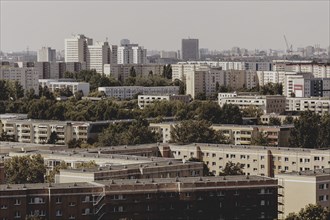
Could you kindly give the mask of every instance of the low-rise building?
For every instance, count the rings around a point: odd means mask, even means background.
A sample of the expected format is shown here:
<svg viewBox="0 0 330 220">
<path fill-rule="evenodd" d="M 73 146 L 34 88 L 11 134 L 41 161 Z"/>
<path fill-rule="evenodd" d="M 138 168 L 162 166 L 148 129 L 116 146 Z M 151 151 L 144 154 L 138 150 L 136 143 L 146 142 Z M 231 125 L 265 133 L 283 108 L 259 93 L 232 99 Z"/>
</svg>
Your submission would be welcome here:
<svg viewBox="0 0 330 220">
<path fill-rule="evenodd" d="M 114 87 L 99 87 L 98 90 L 99 92 L 103 92 L 107 97 L 111 97 L 121 99 L 131 99 L 136 95 L 142 94 L 145 95 L 174 95 L 172 94 L 178 95 L 179 93 L 179 86 L 163 86 L 153 87 L 133 86 L 118 86 Z"/>
<path fill-rule="evenodd" d="M 54 92 L 58 90 L 64 89 L 68 89 L 74 94 L 79 91 L 82 91 L 85 97 L 86 96 L 89 94 L 90 89 L 90 85 L 89 83 L 81 82 L 77 82 L 67 81 L 52 79 L 39 79 L 39 83 L 41 87 L 43 87 L 47 86 L 50 91 Z"/>
<path fill-rule="evenodd" d="M 277 217 L 277 181 L 269 178 L 254 176 L 227 176 L 225 177 L 201 177 L 148 179 L 134 180 L 126 179 L 122 180 L 100 181 L 85 183 L 46 184 L 0 185 L 0 196 L 1 216 L 6 219 L 25 218 L 29 216 L 37 216 L 49 219 L 100 219 L 123 219 L 128 218 L 141 219 L 181 219 L 185 218 L 196 219 L 273 219 Z"/>
<path fill-rule="evenodd" d="M 232 93 L 228 95 L 227 93 L 219 93 L 218 96 L 218 102 L 221 108 L 222 107 L 226 104 L 229 104 L 236 105 L 241 109 L 243 109 L 251 107 L 255 107 L 261 110 L 263 114 L 270 113 L 283 113 L 285 110 L 285 97 L 283 96 L 278 95 L 256 96 L 239 96 L 235 93 Z"/>
<path fill-rule="evenodd" d="M 290 97 L 286 98 L 286 103 L 285 110 L 288 111 L 311 111 L 317 114 L 323 114 L 330 113 L 330 98 L 313 97 L 311 98 L 299 98 Z"/>
<path fill-rule="evenodd" d="M 168 101 L 180 101 L 184 103 L 189 103 L 190 99 L 190 96 L 186 95 L 138 95 L 138 106 L 142 109 L 146 107 L 147 106 L 151 105 L 156 102 L 167 100 Z"/>
<path fill-rule="evenodd" d="M 293 212 L 297 213 L 308 204 L 317 204 L 323 207 L 328 208 L 330 207 L 330 168 L 325 169 L 318 169 L 314 170 L 284 173 L 277 174 L 276 177 L 278 179 L 279 189 L 278 207 L 279 213 L 278 219 L 284 219 L 288 214 Z"/>
</svg>

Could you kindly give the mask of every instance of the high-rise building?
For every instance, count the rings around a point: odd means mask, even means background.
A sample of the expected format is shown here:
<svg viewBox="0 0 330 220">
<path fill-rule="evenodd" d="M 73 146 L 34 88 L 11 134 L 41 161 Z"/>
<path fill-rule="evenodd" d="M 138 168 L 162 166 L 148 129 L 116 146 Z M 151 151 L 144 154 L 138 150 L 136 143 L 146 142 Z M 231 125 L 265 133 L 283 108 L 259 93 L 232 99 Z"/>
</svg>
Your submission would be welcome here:
<svg viewBox="0 0 330 220">
<path fill-rule="evenodd" d="M 118 46 L 116 45 L 110 45 L 111 54 L 110 57 L 110 64 L 117 64 L 118 62 Z"/>
<path fill-rule="evenodd" d="M 99 73 L 103 73 L 104 71 L 104 64 L 110 64 L 110 53 L 111 55 L 110 47 L 108 43 L 109 42 L 96 42 L 96 43 L 92 45 L 88 45 L 87 52 L 87 57 L 86 61 L 87 65 L 87 69 L 94 69 Z"/>
<path fill-rule="evenodd" d="M 87 49 L 88 45 L 92 45 L 93 40 L 84 36 L 85 35 L 76 35 L 71 38 L 69 38 L 65 39 L 65 62 L 86 62 L 87 58 Z"/>
<path fill-rule="evenodd" d="M 37 57 L 37 61 L 40 62 L 52 62 L 56 61 L 56 50 L 54 49 L 49 48 L 51 47 L 42 47 L 38 52 Z"/>
<path fill-rule="evenodd" d="M 193 39 L 187 38 L 189 39 L 182 39 L 182 56 L 182 60 L 199 60 L 200 56 L 199 55 L 199 40 L 197 39 Z"/>
<path fill-rule="evenodd" d="M 119 47 L 118 48 L 117 59 L 117 63 L 120 64 L 145 64 L 147 61 L 146 57 L 147 51 L 147 50 L 137 44 L 126 44 Z"/>
</svg>

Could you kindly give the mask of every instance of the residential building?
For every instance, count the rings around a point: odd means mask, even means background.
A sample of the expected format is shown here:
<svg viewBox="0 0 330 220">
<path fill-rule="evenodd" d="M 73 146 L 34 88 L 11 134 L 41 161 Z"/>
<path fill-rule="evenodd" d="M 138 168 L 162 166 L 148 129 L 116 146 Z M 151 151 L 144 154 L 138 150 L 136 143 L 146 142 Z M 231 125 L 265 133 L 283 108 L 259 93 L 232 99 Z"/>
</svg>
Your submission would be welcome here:
<svg viewBox="0 0 330 220">
<path fill-rule="evenodd" d="M 63 89 L 68 89 L 74 94 L 79 91 L 82 91 L 84 96 L 87 96 L 89 93 L 90 89 L 90 85 L 89 83 L 81 82 L 63 81 L 52 79 L 41 79 L 39 80 L 39 84 L 42 88 L 43 87 L 47 86 L 50 91 L 53 92 Z"/>
<path fill-rule="evenodd" d="M 315 78 L 311 79 L 305 79 L 305 97 L 329 97 L 330 99 L 330 78 Z"/>
<path fill-rule="evenodd" d="M 170 154 L 177 159 L 185 159 L 187 160 L 192 157 L 196 158 L 207 164 L 211 172 L 218 176 L 222 172 L 227 162 L 231 161 L 231 162 L 243 164 L 244 166 L 243 170 L 246 175 L 259 175 L 272 177 L 280 173 L 319 169 L 330 168 L 330 150 L 305 149 L 297 148 L 274 147 L 260 146 L 251 146 L 212 144 L 204 144 L 196 143 L 194 144 L 183 145 L 169 144 L 170 150 Z"/>
<path fill-rule="evenodd" d="M 326 168 L 322 169 L 319 169 L 303 171 L 277 174 L 276 177 L 278 179 L 279 189 L 279 200 L 278 206 L 279 214 L 278 219 L 285 219 L 288 215 L 288 214 L 293 212 L 297 213 L 303 208 L 309 204 L 316 204 L 329 209 L 330 205 L 330 168 Z M 319 156 L 315 156 L 315 158 L 320 158 Z"/>
<path fill-rule="evenodd" d="M 34 67 L 21 67 L 23 68 L 17 67 L 13 67 L 5 65 L 0 65 L 0 79 L 5 80 L 13 81 L 17 81 L 22 87 L 25 91 L 32 89 L 34 90 L 35 94 L 38 94 L 39 90 L 39 83 L 38 85 L 39 74 Z"/>
<path fill-rule="evenodd" d="M 293 125 L 279 126 L 274 126 L 252 125 L 222 125 L 214 124 L 210 127 L 217 131 L 221 131 L 224 136 L 228 141 L 230 143 L 234 145 L 253 145 L 258 136 L 260 132 L 267 138 L 268 146 L 289 147 L 289 141 L 290 133 L 294 126 Z M 150 123 L 149 127 L 152 131 L 156 132 L 161 135 L 161 139 L 163 143 L 170 143 L 171 139 L 171 132 L 173 128 L 178 123 L 174 122 L 164 122 L 160 123 Z"/>
<path fill-rule="evenodd" d="M 219 93 L 218 96 L 218 102 L 221 108 L 223 105 L 228 104 L 236 105 L 241 109 L 249 108 L 250 107 L 254 107 L 259 108 L 262 112 L 263 114 L 270 113 L 281 113 L 285 111 L 286 102 L 284 96 L 277 95 L 257 96 L 237 96 L 237 94 L 236 93 L 232 93 L 232 97 L 228 97 L 228 93 Z"/>
<path fill-rule="evenodd" d="M 187 79 L 185 80 L 186 86 L 186 93 L 187 95 L 191 95 L 192 98 L 194 98 L 199 94 L 203 93 L 204 94 L 208 97 L 217 93 L 217 86 L 220 87 L 220 86 L 225 84 L 225 72 L 218 68 L 211 68 L 207 66 L 200 66 L 196 68 L 192 68 L 192 71 L 190 72 L 187 71 L 185 78 Z"/>
<path fill-rule="evenodd" d="M 261 123 L 265 124 L 269 124 L 270 123 L 270 119 L 272 118 L 279 119 L 281 123 L 282 124 L 283 124 L 285 120 L 289 117 L 291 117 L 293 120 L 301 118 L 299 114 L 282 114 L 270 113 L 268 114 L 264 114 L 260 116 L 260 119 Z"/>
<path fill-rule="evenodd" d="M 294 72 L 276 71 L 257 71 L 259 86 L 263 86 L 268 84 L 269 83 L 277 84 L 278 83 L 283 85 L 285 80 L 285 76 L 288 75 L 296 75 L 299 73 Z"/>
<path fill-rule="evenodd" d="M 65 62 L 81 62 L 79 63 L 87 62 L 87 49 L 88 45 L 92 45 L 93 44 L 93 40 L 84 36 L 85 35 L 80 34 L 78 35 L 73 36 L 70 38 L 65 39 Z"/>
<path fill-rule="evenodd" d="M 117 64 L 118 62 L 118 46 L 116 45 L 110 45 L 110 53 L 111 51 L 110 60 L 110 64 Z"/>
<path fill-rule="evenodd" d="M 51 47 L 43 47 L 38 51 L 37 60 L 39 62 L 56 62 L 56 50 L 54 49 L 49 48 Z"/>
<path fill-rule="evenodd" d="M 96 72 L 100 73 L 104 73 L 104 65 L 106 64 L 110 64 L 110 60 L 111 52 L 108 42 L 97 42 L 92 45 L 88 45 L 87 48 L 87 55 L 86 57 L 87 69 L 92 70 L 92 69 L 96 70 Z"/>
<path fill-rule="evenodd" d="M 97 134 L 100 132 L 100 129 L 107 127 L 111 121 L 85 122 L 74 121 L 74 122 L 69 121 L 31 120 L 2 119 L 2 129 L 0 133 L 4 132 L 18 142 L 25 143 L 46 143 L 49 139 L 52 132 L 56 132 L 57 136 L 57 144 L 66 144 L 73 139 L 80 140 L 83 142 L 87 142 L 88 139 L 95 139 Z"/>
<path fill-rule="evenodd" d="M 130 72 L 133 67 L 135 71 L 137 76 L 149 76 L 150 74 L 155 75 L 161 75 L 163 72 L 163 65 L 157 64 L 105 64 L 104 67 L 104 71 L 105 75 L 110 76 L 118 80 L 123 82 L 130 76 Z"/>
<path fill-rule="evenodd" d="M 178 59 L 178 55 L 176 51 L 161 51 L 160 54 L 160 58 L 174 59 Z"/>
<path fill-rule="evenodd" d="M 167 100 L 168 101 L 180 101 L 187 104 L 190 100 L 190 96 L 186 95 L 138 95 L 138 105 L 140 109 L 146 108 L 145 107 L 153 104 L 156 102 Z"/>
<path fill-rule="evenodd" d="M 118 48 L 117 59 L 117 63 L 120 64 L 146 64 L 147 62 L 146 56 L 147 54 L 147 50 L 137 44 L 123 44 L 119 47 Z"/>
<path fill-rule="evenodd" d="M 179 93 L 179 87 L 177 86 L 166 86 L 152 87 L 132 86 L 120 86 L 116 87 L 99 87 L 97 91 L 102 92 L 108 97 L 112 97 L 122 99 L 132 99 L 135 95 L 139 94 L 148 95 L 174 95 L 172 94 L 178 95 Z"/>
<path fill-rule="evenodd" d="M 301 73 L 298 75 L 285 75 L 284 79 L 283 88 L 283 95 L 287 97 L 305 97 L 305 80 L 313 78 L 314 77 L 310 74 L 312 73 Z M 308 87 L 310 86 L 309 84 Z"/>
<path fill-rule="evenodd" d="M 286 99 L 286 103 L 285 110 L 288 111 L 311 111 L 318 114 L 323 114 L 330 113 L 330 98 L 315 97 L 309 98 L 299 98 L 289 97 L 287 98 Z"/>
<path fill-rule="evenodd" d="M 228 176 L 224 177 L 210 177 L 204 178 L 200 177 L 147 179 L 135 180 L 126 179 L 122 180 L 100 181 L 85 183 L 46 184 L 0 185 L 0 201 L 2 217 L 7 219 L 22 218 L 29 216 L 39 216 L 49 219 L 100 219 L 121 219 L 134 217 L 134 219 L 180 219 L 184 218 L 195 219 L 267 219 L 271 220 L 277 217 L 277 181 L 269 178 L 254 176 L 247 177 L 241 176 Z"/>
<path fill-rule="evenodd" d="M 186 61 L 189 60 L 199 60 L 200 56 L 199 51 L 199 40 L 197 39 L 193 39 L 187 38 L 189 39 L 182 39 L 181 48 L 182 56 L 181 54 L 181 59 Z"/>
</svg>

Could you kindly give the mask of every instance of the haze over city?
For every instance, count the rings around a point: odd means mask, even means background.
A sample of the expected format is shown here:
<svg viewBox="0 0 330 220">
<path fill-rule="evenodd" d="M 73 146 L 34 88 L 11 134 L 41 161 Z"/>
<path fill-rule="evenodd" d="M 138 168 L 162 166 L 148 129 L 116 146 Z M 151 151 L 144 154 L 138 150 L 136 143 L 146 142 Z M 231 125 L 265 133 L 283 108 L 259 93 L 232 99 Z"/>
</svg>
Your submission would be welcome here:
<svg viewBox="0 0 330 220">
<path fill-rule="evenodd" d="M 1 1 L 1 51 L 22 51 L 28 47 L 34 51 L 43 46 L 48 46 L 61 50 L 65 48 L 63 39 L 73 34 L 83 34 L 90 36 L 99 41 L 105 41 L 108 36 L 110 44 L 118 44 L 121 38 L 127 38 L 150 49 L 165 50 L 175 50 L 180 49 L 181 38 L 200 38 L 200 47 L 205 48 L 221 50 L 237 46 L 249 49 L 285 49 L 284 33 L 294 48 L 318 44 L 322 47 L 329 47 L 329 33 L 330 21 L 329 17 L 330 5 L 329 1 L 268 1 L 264 2 L 256 1 L 160 1 L 156 2 L 146 1 L 45 1 Z"/>
</svg>

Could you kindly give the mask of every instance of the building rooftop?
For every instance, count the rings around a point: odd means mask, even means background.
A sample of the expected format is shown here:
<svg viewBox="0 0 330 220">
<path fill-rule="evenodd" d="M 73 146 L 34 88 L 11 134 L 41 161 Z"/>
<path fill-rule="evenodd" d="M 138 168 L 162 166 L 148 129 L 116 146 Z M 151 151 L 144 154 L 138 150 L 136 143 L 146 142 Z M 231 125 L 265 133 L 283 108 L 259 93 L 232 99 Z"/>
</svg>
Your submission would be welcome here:
<svg viewBox="0 0 330 220">
<path fill-rule="evenodd" d="M 330 178 L 330 168 L 326 168 L 322 169 L 308 170 L 296 172 L 282 173 L 277 175 L 297 176 L 316 176 L 314 177 L 321 176 L 329 176 Z"/>
</svg>

